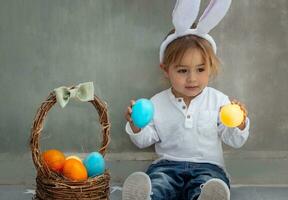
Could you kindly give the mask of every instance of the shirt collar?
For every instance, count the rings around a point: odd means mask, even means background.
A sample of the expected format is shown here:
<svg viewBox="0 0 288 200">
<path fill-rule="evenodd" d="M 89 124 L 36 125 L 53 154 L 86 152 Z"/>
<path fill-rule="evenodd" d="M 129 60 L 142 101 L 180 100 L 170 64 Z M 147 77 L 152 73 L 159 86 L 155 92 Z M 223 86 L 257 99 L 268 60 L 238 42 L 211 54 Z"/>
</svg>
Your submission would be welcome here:
<svg viewBox="0 0 288 200">
<path fill-rule="evenodd" d="M 169 98 L 172 102 L 176 102 L 184 100 L 183 99 L 182 97 L 175 97 L 175 96 L 172 91 L 172 87 L 170 87 L 167 91 Z M 199 95 L 195 97 L 192 101 L 197 100 L 195 99 L 200 99 L 206 92 L 207 91 L 207 87 L 205 87 Z"/>
</svg>

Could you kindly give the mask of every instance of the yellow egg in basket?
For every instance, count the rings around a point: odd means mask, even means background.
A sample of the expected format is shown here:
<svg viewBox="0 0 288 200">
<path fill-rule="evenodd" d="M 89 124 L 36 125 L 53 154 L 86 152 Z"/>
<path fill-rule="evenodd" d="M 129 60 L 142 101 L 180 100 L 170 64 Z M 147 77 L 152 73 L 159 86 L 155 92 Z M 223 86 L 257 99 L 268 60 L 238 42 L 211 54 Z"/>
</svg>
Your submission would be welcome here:
<svg viewBox="0 0 288 200">
<path fill-rule="evenodd" d="M 77 156 L 72 155 L 70 156 L 69 156 L 65 159 L 67 160 L 71 159 L 75 159 L 81 162 L 82 164 L 82 160 Z"/>
</svg>

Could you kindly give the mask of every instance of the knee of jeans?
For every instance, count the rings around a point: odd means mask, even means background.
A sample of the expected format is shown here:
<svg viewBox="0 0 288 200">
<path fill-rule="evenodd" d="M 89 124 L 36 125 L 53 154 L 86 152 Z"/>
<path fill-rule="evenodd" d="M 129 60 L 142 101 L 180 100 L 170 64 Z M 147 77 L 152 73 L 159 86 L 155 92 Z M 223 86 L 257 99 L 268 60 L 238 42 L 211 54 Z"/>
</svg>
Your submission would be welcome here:
<svg viewBox="0 0 288 200">
<path fill-rule="evenodd" d="M 149 175 L 151 180 L 152 186 L 156 186 L 154 187 L 160 186 L 171 185 L 171 184 L 174 180 L 169 176 L 166 174 L 162 172 L 155 172 Z"/>
<path fill-rule="evenodd" d="M 156 172 L 152 174 L 149 175 L 151 175 L 150 177 L 152 185 L 152 199 L 169 199 L 176 196 L 175 189 L 171 183 L 172 183 L 173 179 L 164 173 L 162 172 Z"/>
<path fill-rule="evenodd" d="M 166 182 L 167 180 L 168 175 L 164 174 L 166 173 L 160 172 L 155 172 L 149 175 L 152 182 L 154 181 L 157 182 Z"/>
<path fill-rule="evenodd" d="M 202 183 L 205 183 L 209 180 L 213 178 L 212 176 L 208 175 L 202 175 L 200 180 L 201 180 Z"/>
</svg>

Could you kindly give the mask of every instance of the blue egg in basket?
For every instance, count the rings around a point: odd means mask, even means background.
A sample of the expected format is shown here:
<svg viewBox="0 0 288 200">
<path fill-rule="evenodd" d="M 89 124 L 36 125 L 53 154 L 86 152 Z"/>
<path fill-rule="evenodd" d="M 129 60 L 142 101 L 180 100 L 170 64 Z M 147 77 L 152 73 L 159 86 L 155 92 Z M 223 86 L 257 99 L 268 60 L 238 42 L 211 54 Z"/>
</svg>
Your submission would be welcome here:
<svg viewBox="0 0 288 200">
<path fill-rule="evenodd" d="M 135 126 L 139 127 L 137 128 L 142 128 L 146 126 L 152 119 L 154 114 L 154 108 L 153 104 L 150 100 L 142 98 L 142 99 L 137 100 L 133 106 L 132 107 L 132 112 L 131 117 Z"/>
<path fill-rule="evenodd" d="M 101 154 L 97 152 L 92 152 L 83 160 L 83 164 L 84 164 L 87 170 L 89 178 L 90 177 L 94 177 L 103 174 L 105 170 L 105 161 L 102 155 L 103 154 Z"/>
</svg>

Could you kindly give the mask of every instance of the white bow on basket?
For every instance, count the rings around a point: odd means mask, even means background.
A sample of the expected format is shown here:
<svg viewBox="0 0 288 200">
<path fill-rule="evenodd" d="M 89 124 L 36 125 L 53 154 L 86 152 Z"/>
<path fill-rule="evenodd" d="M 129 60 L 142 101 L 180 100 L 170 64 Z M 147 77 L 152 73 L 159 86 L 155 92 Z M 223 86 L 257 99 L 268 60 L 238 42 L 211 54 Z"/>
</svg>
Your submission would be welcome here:
<svg viewBox="0 0 288 200">
<path fill-rule="evenodd" d="M 175 32 L 167 37 L 162 43 L 160 47 L 160 63 L 164 62 L 163 61 L 164 53 L 167 46 L 174 40 L 180 37 L 187 35 L 196 35 L 205 39 L 211 44 L 215 54 L 217 50 L 216 44 L 213 38 L 208 34 L 222 19 L 226 14 L 231 4 L 231 0 L 210 0 L 210 2 L 200 18 L 197 27 L 194 29 L 190 29 L 190 28 L 197 18 L 200 6 L 201 0 L 177 0 L 176 4 L 173 11 L 172 17 L 172 21 L 175 28 Z"/>
<path fill-rule="evenodd" d="M 93 82 L 85 82 L 73 87 L 68 87 L 64 86 L 54 89 L 54 93 L 55 91 L 57 101 L 63 109 L 66 106 L 70 99 L 71 98 L 75 98 L 81 101 L 90 101 L 94 99 L 94 87 Z"/>
</svg>

